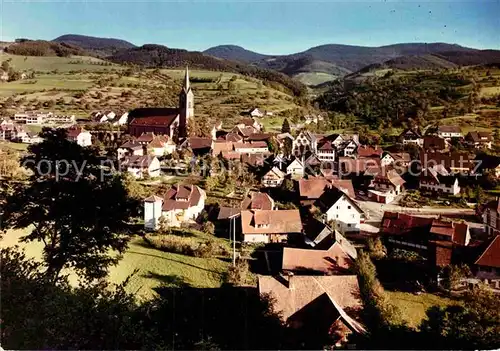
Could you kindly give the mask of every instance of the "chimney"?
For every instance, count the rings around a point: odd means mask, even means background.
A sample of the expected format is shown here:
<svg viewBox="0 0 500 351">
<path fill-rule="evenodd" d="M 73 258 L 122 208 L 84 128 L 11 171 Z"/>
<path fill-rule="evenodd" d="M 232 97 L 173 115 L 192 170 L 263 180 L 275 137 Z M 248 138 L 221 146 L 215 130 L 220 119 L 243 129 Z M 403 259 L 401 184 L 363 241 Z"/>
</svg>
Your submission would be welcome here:
<svg viewBox="0 0 500 351">
<path fill-rule="evenodd" d="M 293 275 L 294 277 L 294 273 L 293 272 L 289 272 L 287 273 L 288 279 L 288 286 L 289 290 L 293 290 L 295 289 Z"/>
</svg>

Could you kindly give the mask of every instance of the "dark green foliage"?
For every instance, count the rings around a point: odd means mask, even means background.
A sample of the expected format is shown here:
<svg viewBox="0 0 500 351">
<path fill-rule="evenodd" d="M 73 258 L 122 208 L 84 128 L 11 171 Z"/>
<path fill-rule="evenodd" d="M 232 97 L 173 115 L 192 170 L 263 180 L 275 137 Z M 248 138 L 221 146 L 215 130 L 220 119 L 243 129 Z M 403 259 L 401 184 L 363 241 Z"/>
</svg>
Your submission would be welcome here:
<svg viewBox="0 0 500 351">
<path fill-rule="evenodd" d="M 11 249 L 1 251 L 2 326 L 1 330 L 2 346 L 7 349 L 175 349 L 219 348 L 224 349 L 282 349 L 284 328 L 272 307 L 273 302 L 270 297 L 260 297 L 256 289 L 227 287 L 219 289 L 175 288 L 158 289 L 159 296 L 152 301 L 138 305 L 132 295 L 126 293 L 123 286 L 111 287 L 103 283 L 72 288 L 63 281 L 55 285 L 37 270 L 38 266 Z M 178 276 L 169 278 L 179 280 Z"/>
<path fill-rule="evenodd" d="M 291 129 L 288 119 L 285 118 L 282 125 L 281 132 L 284 133 L 290 133 L 291 131 Z"/>
<path fill-rule="evenodd" d="M 57 56 L 66 57 L 74 55 L 78 55 L 83 56 L 89 54 L 79 47 L 64 43 L 56 43 L 47 41 L 39 40 L 33 41 L 29 40 L 25 41 L 11 45 L 4 49 L 8 53 L 16 55 L 31 56 Z"/>
<path fill-rule="evenodd" d="M 43 256 L 47 275 L 55 282 L 64 268 L 73 268 L 78 275 L 89 279 L 105 277 L 109 266 L 118 263 L 118 257 L 109 251 L 115 250 L 122 254 L 127 247 L 127 237 L 123 234 L 128 227 L 127 222 L 136 212 L 138 207 L 136 202 L 128 197 L 128 191 L 121 176 L 112 175 L 101 168 L 101 162 L 96 149 L 84 148 L 66 139 L 66 130 L 62 129 L 54 130 L 45 128 L 40 135 L 45 139 L 42 143 L 30 145 L 28 155 L 20 162 L 33 173 L 28 184 L 18 184 L 7 199 L 4 211 L 4 223 L 7 228 L 24 228 L 32 226 L 34 230 L 22 239 L 26 241 L 40 241 L 44 243 Z"/>
<path fill-rule="evenodd" d="M 109 55 L 119 50 L 123 49 L 127 49 L 135 47 L 135 45 L 127 41 L 113 38 L 104 38 L 81 35 L 71 34 L 67 34 L 58 37 L 53 40 L 53 42 L 62 43 L 80 47 L 86 50 L 89 50 L 96 53 L 105 55 Z"/>
<path fill-rule="evenodd" d="M 378 79 L 372 82 L 365 82 L 357 84 L 333 84 L 329 90 L 321 96 L 317 100 L 323 108 L 336 112 L 351 113 L 361 118 L 374 128 L 382 126 L 404 126 L 409 120 L 421 124 L 427 120 L 431 119 L 431 106 L 437 106 L 449 102 L 456 102 L 465 95 L 463 89 L 457 89 L 473 83 L 460 75 L 429 72 L 391 79 Z"/>
<path fill-rule="evenodd" d="M 455 305 L 444 307 L 434 306 L 427 311 L 427 319 L 421 324 L 422 338 L 426 339 L 430 345 L 438 349 L 499 349 L 500 343 L 500 301 L 494 293 L 481 287 L 477 287 L 471 292 L 466 295 L 463 305 Z"/>
</svg>

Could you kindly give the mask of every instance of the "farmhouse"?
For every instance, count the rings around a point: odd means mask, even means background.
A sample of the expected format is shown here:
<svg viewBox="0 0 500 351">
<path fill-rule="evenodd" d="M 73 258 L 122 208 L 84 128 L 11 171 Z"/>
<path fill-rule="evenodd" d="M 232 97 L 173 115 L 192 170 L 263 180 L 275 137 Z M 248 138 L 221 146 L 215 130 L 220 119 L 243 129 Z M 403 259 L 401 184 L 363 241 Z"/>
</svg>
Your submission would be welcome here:
<svg viewBox="0 0 500 351">
<path fill-rule="evenodd" d="M 320 210 L 326 222 L 335 221 L 335 229 L 339 230 L 341 233 L 356 232 L 360 230 L 360 225 L 361 219 L 364 214 L 363 210 L 358 206 L 356 202 L 343 192 L 335 188 L 327 188 L 318 200 L 313 205 Z"/>
<path fill-rule="evenodd" d="M 493 139 L 492 134 L 491 132 L 477 132 L 473 131 L 468 133 L 465 138 L 465 142 L 470 146 L 476 148 L 484 148 L 491 149 L 492 147 L 492 143 Z"/>
<path fill-rule="evenodd" d="M 278 167 L 274 167 L 269 171 L 262 177 L 261 182 L 262 186 L 267 187 L 280 187 L 283 182 L 285 175 Z"/>
<path fill-rule="evenodd" d="M 312 152 L 310 153 L 317 154 L 317 149 L 318 141 L 316 136 L 307 130 L 302 130 L 293 142 L 292 148 L 292 152 L 297 156 L 303 155 L 307 152 Z"/>
<path fill-rule="evenodd" d="M 460 193 L 460 187 L 458 181 L 458 177 L 449 173 L 442 165 L 436 165 L 436 166 L 427 168 L 422 171 L 419 178 L 419 189 L 431 191 L 438 193 L 452 195 L 456 195 Z"/>
<path fill-rule="evenodd" d="M 417 127 L 415 128 L 409 128 L 404 131 L 400 134 L 399 138 L 403 144 L 403 145 L 412 144 L 421 147 L 423 146 L 423 141 L 422 134 L 419 128 Z"/>
<path fill-rule="evenodd" d="M 314 177 L 307 179 L 301 179 L 298 181 L 299 185 L 299 189 L 300 199 L 302 205 L 308 205 L 312 204 L 322 196 L 327 188 L 334 187 L 343 192 L 352 198 L 355 198 L 355 194 L 353 186 L 351 180 L 328 179 L 323 177 Z"/>
<path fill-rule="evenodd" d="M 497 288 L 500 288 L 499 284 L 500 280 L 500 235 L 496 235 L 474 263 L 476 268 L 476 276 L 481 279 L 491 279 L 497 281 Z"/>
<path fill-rule="evenodd" d="M 453 138 L 462 138 L 463 136 L 462 132 L 460 127 L 458 126 L 442 125 L 444 126 L 439 126 L 437 130 L 437 135 L 442 138 L 448 138 L 446 139 Z"/>
<path fill-rule="evenodd" d="M 151 196 L 144 200 L 144 222 L 145 229 L 152 230 L 157 230 L 161 216 L 168 226 L 179 227 L 183 223 L 196 219 L 203 210 L 206 198 L 206 194 L 204 190 L 197 186 L 193 185 L 187 185 L 177 184 L 168 190 L 163 197 Z"/>
<path fill-rule="evenodd" d="M 303 177 L 305 173 L 305 166 L 303 162 L 297 158 L 296 158 L 287 166 L 286 171 L 286 173 L 291 175 L 293 177 Z"/>
</svg>

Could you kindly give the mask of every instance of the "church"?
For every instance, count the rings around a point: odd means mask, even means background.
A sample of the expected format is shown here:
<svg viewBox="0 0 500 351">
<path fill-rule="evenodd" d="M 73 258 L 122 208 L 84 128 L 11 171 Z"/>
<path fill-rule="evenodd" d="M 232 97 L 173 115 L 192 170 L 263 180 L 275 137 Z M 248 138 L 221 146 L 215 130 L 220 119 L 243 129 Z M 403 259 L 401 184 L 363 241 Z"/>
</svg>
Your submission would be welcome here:
<svg viewBox="0 0 500 351">
<path fill-rule="evenodd" d="M 186 69 L 183 87 L 179 95 L 179 108 L 138 108 L 130 111 L 129 118 L 128 133 L 133 136 L 138 137 L 144 133 L 153 133 L 157 135 L 167 135 L 173 138 L 177 135 L 179 138 L 187 137 L 187 128 L 189 119 L 194 116 L 194 95 L 190 86 L 189 73 L 188 67 Z"/>
</svg>

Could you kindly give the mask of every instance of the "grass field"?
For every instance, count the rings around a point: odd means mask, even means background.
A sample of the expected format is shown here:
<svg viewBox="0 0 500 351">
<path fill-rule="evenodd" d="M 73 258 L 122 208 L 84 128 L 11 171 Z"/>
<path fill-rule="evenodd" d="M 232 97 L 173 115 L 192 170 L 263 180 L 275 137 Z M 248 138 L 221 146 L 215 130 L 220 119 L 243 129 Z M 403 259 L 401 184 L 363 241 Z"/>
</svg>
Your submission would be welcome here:
<svg viewBox="0 0 500 351">
<path fill-rule="evenodd" d="M 148 299 L 154 296 L 154 288 L 164 284 L 170 286 L 181 286 L 188 285 L 198 287 L 219 287 L 222 283 L 223 273 L 229 268 L 229 263 L 217 258 L 198 258 L 160 251 L 148 246 L 141 237 L 137 236 L 130 241 L 128 249 L 117 266 L 111 268 L 109 274 L 110 282 L 118 284 L 122 282 L 137 269 L 139 271 L 130 279 L 127 289 L 130 293 L 134 293 L 138 298 Z M 26 234 L 26 230 L 11 230 L 6 233 L 0 243 L 0 249 L 6 247 L 17 245 L 24 248 L 27 256 L 36 260 L 42 260 L 42 244 L 37 242 L 19 243 L 19 238 Z M 70 282 L 77 283 L 76 275 L 70 275 Z"/>
<path fill-rule="evenodd" d="M 121 66 L 117 65 L 105 66 L 98 64 L 104 62 L 104 61 L 97 58 L 84 56 L 62 57 L 40 57 L 28 56 L 14 55 L 3 52 L 0 53 L 0 61 L 11 60 L 10 65 L 16 70 L 24 71 L 24 70 L 47 71 L 52 71 L 56 70 L 60 72 L 67 72 L 77 70 L 98 71 L 114 69 L 121 69 Z"/>
<path fill-rule="evenodd" d="M 425 318 L 427 309 L 433 306 L 446 306 L 454 303 L 454 301 L 450 299 L 438 296 L 438 295 L 428 293 L 424 293 L 417 295 L 411 293 L 395 291 L 391 291 L 385 290 L 390 302 L 401 310 L 404 320 L 407 321 L 409 326 L 416 328 L 420 325 L 421 321 Z"/>
</svg>

